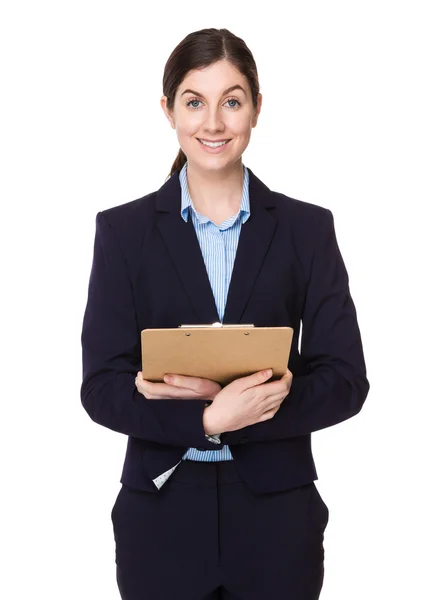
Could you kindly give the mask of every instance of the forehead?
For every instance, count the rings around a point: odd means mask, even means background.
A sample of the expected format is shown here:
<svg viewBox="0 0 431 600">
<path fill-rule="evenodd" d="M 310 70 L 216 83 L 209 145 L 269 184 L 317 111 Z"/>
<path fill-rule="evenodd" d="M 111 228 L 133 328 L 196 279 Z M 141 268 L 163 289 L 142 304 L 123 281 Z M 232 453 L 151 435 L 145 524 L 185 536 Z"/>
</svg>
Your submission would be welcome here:
<svg viewBox="0 0 431 600">
<path fill-rule="evenodd" d="M 237 68 L 227 61 L 223 60 L 215 63 L 204 68 L 190 71 L 188 73 L 180 85 L 178 89 L 180 95 L 185 89 L 190 88 L 202 93 L 220 92 L 231 86 L 238 84 L 242 86 L 247 91 L 248 87 L 248 83 L 247 79 Z"/>
</svg>

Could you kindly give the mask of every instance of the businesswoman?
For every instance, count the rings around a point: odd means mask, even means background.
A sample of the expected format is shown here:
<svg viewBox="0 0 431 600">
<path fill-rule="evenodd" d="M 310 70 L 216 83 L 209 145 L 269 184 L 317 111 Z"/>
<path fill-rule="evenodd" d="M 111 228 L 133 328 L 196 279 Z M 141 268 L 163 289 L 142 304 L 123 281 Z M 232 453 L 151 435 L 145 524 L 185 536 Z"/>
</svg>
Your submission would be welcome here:
<svg viewBox="0 0 431 600">
<path fill-rule="evenodd" d="M 117 581 L 122 600 L 314 600 L 319 597 L 324 575 L 323 539 L 329 512 L 314 483 L 317 477 L 311 449 L 311 433 L 347 419 L 360 412 L 369 390 L 360 333 L 346 269 L 336 240 L 333 215 L 328 209 L 270 190 L 241 160 L 263 105 L 255 62 L 245 42 L 225 29 L 204 29 L 188 35 L 174 50 L 165 65 L 161 106 L 181 145 L 167 181 L 156 192 L 97 213 L 93 260 L 82 332 L 83 360 L 82 404 L 94 422 L 129 436 L 120 489 L 112 509 Z M 184 324 L 210 324 L 218 321 L 227 324 L 252 323 L 256 326 L 291 326 L 295 332 L 286 375 L 276 380 L 265 370 L 234 381 L 222 389 L 216 382 L 169 372 L 162 383 L 145 381 L 141 371 L 140 332 L 147 328 L 172 328 Z"/>
</svg>

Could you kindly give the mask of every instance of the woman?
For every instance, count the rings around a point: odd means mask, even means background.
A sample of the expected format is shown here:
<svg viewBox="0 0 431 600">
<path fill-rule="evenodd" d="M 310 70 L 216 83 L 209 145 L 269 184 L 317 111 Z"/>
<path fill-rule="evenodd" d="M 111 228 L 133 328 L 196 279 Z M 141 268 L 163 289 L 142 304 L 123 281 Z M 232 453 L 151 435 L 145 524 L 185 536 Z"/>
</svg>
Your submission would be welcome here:
<svg viewBox="0 0 431 600">
<path fill-rule="evenodd" d="M 116 545 L 117 582 L 123 600 L 271 600 L 314 600 L 319 597 L 324 575 L 323 539 L 329 512 L 314 483 L 317 476 L 311 450 L 311 433 L 350 418 L 360 411 L 369 389 L 359 329 L 345 266 L 336 241 L 332 212 L 327 209 L 271 191 L 241 160 L 257 122 L 262 102 L 255 62 L 245 43 L 226 29 L 206 29 L 189 34 L 175 49 L 165 65 L 161 105 L 182 147 L 162 188 L 142 198 L 98 213 L 92 268 L 82 334 L 84 376 L 81 391 L 82 403 L 93 421 L 129 436 L 121 482 L 122 486 L 111 511 Z M 146 328 L 167 328 L 187 324 L 207 324 L 215 322 L 293 327 L 294 335 L 287 373 L 273 382 L 269 370 L 236 380 L 222 389 L 216 382 L 169 373 L 161 384 L 143 380 L 141 371 L 140 332 Z M 302 326 L 301 352 L 298 348 L 301 322 Z"/>
</svg>

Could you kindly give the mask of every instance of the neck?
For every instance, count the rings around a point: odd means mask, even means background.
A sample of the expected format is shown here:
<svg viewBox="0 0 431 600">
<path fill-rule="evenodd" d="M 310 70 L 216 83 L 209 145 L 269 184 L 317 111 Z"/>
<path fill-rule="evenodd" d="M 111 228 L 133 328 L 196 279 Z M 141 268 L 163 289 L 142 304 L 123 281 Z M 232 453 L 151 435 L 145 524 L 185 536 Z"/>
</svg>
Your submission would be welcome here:
<svg viewBox="0 0 431 600">
<path fill-rule="evenodd" d="M 189 192 L 195 208 L 199 213 L 206 215 L 231 215 L 235 214 L 239 211 L 241 203 L 244 179 L 244 168 L 240 159 L 228 168 L 217 171 L 203 171 L 196 167 L 192 164 L 188 163 L 187 168 L 187 181 Z"/>
</svg>

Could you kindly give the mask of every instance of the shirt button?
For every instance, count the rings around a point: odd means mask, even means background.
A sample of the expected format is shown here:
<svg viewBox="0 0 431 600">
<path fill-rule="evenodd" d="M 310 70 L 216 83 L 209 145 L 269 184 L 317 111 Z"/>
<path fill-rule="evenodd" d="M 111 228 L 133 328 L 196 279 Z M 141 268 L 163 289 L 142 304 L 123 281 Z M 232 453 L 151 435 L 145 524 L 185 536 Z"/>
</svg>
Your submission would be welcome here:
<svg viewBox="0 0 431 600">
<path fill-rule="evenodd" d="M 249 441 L 249 438 L 248 437 L 244 437 L 240 439 L 239 442 L 241 444 L 243 444 Z"/>
</svg>

